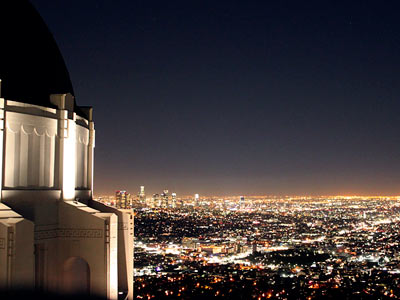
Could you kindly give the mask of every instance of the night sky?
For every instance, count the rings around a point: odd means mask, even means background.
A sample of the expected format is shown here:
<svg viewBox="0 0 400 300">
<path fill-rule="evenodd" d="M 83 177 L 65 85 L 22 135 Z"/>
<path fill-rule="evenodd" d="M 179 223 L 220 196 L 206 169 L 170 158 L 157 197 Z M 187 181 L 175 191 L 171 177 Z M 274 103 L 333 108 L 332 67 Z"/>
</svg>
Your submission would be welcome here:
<svg viewBox="0 0 400 300">
<path fill-rule="evenodd" d="M 118 189 L 124 189 L 136 194 L 140 185 L 145 185 L 147 194 L 159 192 L 164 188 L 183 194 L 255 195 L 260 194 L 400 194 L 400 23 L 398 1 L 157 1 L 31 0 L 52 31 L 64 57 L 72 79 L 78 104 L 93 106 L 96 127 L 95 170 L 95 194 L 112 193 Z"/>
</svg>

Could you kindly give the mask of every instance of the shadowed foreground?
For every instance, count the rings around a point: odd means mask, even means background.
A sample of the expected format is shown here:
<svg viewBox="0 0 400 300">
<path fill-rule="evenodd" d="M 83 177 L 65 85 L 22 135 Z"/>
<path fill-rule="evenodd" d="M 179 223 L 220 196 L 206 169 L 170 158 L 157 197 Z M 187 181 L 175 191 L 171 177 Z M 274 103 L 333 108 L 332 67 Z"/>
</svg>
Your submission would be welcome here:
<svg viewBox="0 0 400 300">
<path fill-rule="evenodd" d="M 50 299 L 57 299 L 61 300 L 72 299 L 77 300 L 82 299 L 101 300 L 105 300 L 105 298 L 96 296 L 92 296 L 81 294 L 72 294 L 66 295 L 54 293 L 48 293 L 35 291 L 25 290 L 20 291 L 13 290 L 15 291 L 0 291 L 0 298 L 3 300 L 14 299 L 12 300 L 19 299 L 39 299 L 43 300 Z"/>
</svg>

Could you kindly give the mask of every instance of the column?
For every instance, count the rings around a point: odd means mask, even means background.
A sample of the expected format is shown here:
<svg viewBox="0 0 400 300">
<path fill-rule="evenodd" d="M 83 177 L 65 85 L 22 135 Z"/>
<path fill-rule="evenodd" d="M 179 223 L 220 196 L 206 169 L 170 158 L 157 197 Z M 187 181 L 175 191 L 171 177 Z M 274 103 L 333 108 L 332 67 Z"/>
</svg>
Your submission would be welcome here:
<svg viewBox="0 0 400 300">
<path fill-rule="evenodd" d="M 76 152 L 76 124 L 75 122 L 76 116 L 73 110 L 74 97 L 70 94 L 61 94 L 57 95 L 51 95 L 50 99 L 53 104 L 57 105 L 58 129 L 59 151 L 59 185 L 62 193 L 61 200 L 75 200 L 75 184 Z"/>
</svg>

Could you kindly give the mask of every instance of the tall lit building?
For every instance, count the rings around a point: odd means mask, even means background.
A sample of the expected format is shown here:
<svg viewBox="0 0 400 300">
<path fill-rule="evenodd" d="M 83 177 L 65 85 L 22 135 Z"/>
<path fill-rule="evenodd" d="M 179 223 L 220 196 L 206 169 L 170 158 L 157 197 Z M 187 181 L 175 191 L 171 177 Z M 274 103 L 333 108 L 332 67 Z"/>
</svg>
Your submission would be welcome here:
<svg viewBox="0 0 400 300">
<path fill-rule="evenodd" d="M 163 193 L 161 195 L 162 205 L 160 205 L 164 208 L 168 208 L 169 206 L 169 191 L 166 189 L 164 189 Z"/>
<path fill-rule="evenodd" d="M 161 199 L 159 194 L 153 194 L 152 198 L 153 206 L 154 207 L 161 207 Z"/>
<path fill-rule="evenodd" d="M 194 197 L 195 206 L 198 207 L 200 206 L 200 199 L 199 194 L 195 194 Z"/>
<path fill-rule="evenodd" d="M 120 191 L 116 191 L 115 198 L 115 204 L 116 208 L 123 209 L 128 209 L 132 208 L 132 199 L 131 195 L 124 190 L 118 190 Z"/>
<path fill-rule="evenodd" d="M 176 197 L 176 193 L 172 193 L 171 196 L 171 202 L 172 202 L 171 204 L 172 208 L 176 208 L 176 202 L 177 198 Z"/>
<path fill-rule="evenodd" d="M 143 204 L 145 203 L 145 188 L 144 186 L 140 186 L 139 197 L 139 202 Z"/>
<path fill-rule="evenodd" d="M 95 135 L 92 108 L 77 106 L 68 72 L 58 48 L 46 25 L 30 3 L 25 0 L 1 0 L 0 5 L 0 36 L 1 40 L 0 55 L 0 206 L 0 289 L 32 289 L 60 293 L 81 293 L 101 296 L 110 299 L 117 299 L 118 293 L 126 294 L 128 299 L 133 299 L 133 213 L 106 206 L 92 199 L 93 187 L 93 162 Z"/>
</svg>

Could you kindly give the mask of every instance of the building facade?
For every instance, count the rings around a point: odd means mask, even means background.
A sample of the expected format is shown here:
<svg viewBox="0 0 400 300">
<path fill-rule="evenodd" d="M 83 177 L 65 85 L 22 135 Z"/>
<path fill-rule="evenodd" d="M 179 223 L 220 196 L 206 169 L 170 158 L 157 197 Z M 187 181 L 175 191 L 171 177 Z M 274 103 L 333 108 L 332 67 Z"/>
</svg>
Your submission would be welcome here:
<svg viewBox="0 0 400 300">
<path fill-rule="evenodd" d="M 133 215 L 131 211 L 124 211 L 108 207 L 92 200 L 95 135 L 92 108 L 80 107 L 76 104 L 71 82 L 61 55 L 54 40 L 43 21 L 29 2 L 20 0 L 6 0 L 0 2 L 0 9 L 3 13 L 0 19 L 2 46 L 0 50 L 0 217 L 0 289 L 37 289 L 51 292 L 88 294 L 117 299 L 119 293 L 125 294 L 128 299 L 133 299 Z M 13 29 L 8 24 L 16 24 Z M 22 22 L 12 22 L 17 19 Z"/>
</svg>

